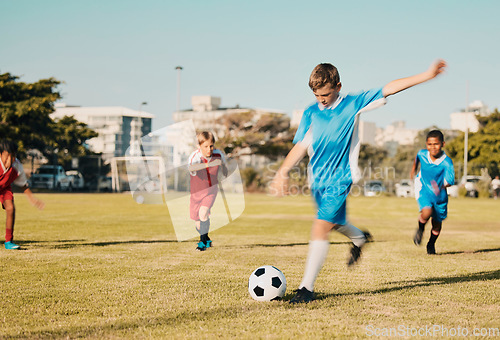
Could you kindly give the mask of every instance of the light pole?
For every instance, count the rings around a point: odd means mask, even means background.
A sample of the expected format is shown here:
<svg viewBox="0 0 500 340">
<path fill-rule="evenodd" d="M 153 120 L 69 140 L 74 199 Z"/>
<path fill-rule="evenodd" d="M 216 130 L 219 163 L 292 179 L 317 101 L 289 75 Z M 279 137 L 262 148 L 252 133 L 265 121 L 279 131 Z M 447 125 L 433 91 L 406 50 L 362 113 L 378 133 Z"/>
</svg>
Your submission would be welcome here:
<svg viewBox="0 0 500 340">
<path fill-rule="evenodd" d="M 176 109 L 177 113 L 180 109 L 180 83 L 181 71 L 183 68 L 182 66 L 178 66 L 175 68 L 177 71 L 177 94 Z"/>
<path fill-rule="evenodd" d="M 469 131 L 468 124 L 468 115 L 469 109 L 468 111 L 469 105 L 469 83 L 467 82 L 466 100 L 465 117 L 465 125 L 464 146 L 464 173 L 463 178 L 466 183 L 466 179 L 468 171 L 468 129 Z"/>
</svg>

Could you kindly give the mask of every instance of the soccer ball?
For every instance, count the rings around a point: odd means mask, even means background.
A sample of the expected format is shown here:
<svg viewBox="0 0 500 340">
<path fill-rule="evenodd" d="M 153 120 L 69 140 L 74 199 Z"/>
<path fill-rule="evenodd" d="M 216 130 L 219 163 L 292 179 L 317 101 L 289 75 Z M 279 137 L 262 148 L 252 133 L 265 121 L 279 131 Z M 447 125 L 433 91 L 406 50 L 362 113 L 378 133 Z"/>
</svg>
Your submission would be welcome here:
<svg viewBox="0 0 500 340">
<path fill-rule="evenodd" d="M 283 297 L 285 293 L 287 284 L 284 274 L 280 270 L 273 266 L 266 265 L 258 268 L 249 276 L 248 289 L 251 296 L 254 300 L 261 301 L 270 301 L 279 299 Z"/>
</svg>

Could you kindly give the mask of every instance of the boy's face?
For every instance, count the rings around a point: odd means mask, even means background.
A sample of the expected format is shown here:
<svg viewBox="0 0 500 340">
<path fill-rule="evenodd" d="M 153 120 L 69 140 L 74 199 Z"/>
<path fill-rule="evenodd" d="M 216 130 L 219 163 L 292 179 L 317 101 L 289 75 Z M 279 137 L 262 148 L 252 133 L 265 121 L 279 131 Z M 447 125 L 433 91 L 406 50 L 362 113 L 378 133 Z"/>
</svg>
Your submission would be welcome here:
<svg viewBox="0 0 500 340">
<path fill-rule="evenodd" d="M 440 157 L 442 152 L 442 147 L 443 147 L 445 143 L 440 141 L 439 138 L 435 137 L 428 137 L 426 141 L 426 147 L 430 154 L 431 158 L 435 159 Z"/>
<path fill-rule="evenodd" d="M 214 148 L 214 143 L 210 140 L 206 140 L 206 141 L 200 144 L 200 148 L 202 155 L 206 158 L 210 158 L 212 155 Z"/>
<path fill-rule="evenodd" d="M 331 85 L 325 85 L 325 86 L 314 91 L 313 92 L 318 102 L 322 104 L 324 107 L 328 107 L 332 105 L 338 97 L 338 93 L 340 92 L 341 87 L 341 83 L 338 83 L 333 89 Z"/>
</svg>

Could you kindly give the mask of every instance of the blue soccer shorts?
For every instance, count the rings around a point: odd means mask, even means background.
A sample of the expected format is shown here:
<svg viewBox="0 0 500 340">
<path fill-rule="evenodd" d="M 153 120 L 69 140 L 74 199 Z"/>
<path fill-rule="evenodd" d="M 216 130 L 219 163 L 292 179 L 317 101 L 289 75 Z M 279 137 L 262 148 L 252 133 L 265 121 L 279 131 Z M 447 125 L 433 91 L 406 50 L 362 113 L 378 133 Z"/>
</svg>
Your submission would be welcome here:
<svg viewBox="0 0 500 340">
<path fill-rule="evenodd" d="M 313 189 L 312 192 L 317 208 L 317 219 L 323 220 L 335 224 L 344 225 L 347 223 L 346 216 L 346 203 L 347 195 L 349 194 L 351 185 L 349 185 L 344 188 L 340 187 L 330 187 L 318 189 Z"/>
<path fill-rule="evenodd" d="M 430 195 L 426 195 L 421 193 L 417 200 L 419 206 L 420 212 L 424 208 L 432 208 L 432 218 L 440 222 L 444 221 L 447 217 L 447 206 L 448 202 L 440 202 L 442 203 L 437 202 L 435 196 L 430 198 Z"/>
</svg>

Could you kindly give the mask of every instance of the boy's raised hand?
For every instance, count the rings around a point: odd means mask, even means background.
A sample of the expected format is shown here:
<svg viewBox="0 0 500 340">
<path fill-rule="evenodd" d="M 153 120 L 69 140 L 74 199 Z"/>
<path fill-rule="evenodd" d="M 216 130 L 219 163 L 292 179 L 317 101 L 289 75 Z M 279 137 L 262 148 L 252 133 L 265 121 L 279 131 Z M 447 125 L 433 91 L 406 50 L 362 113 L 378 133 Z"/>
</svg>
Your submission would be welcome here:
<svg viewBox="0 0 500 340">
<path fill-rule="evenodd" d="M 431 78 L 433 78 L 440 74 L 444 72 L 447 66 L 446 62 L 444 60 L 440 59 L 439 59 L 434 62 L 431 65 L 428 70 L 429 74 L 430 74 Z"/>
</svg>

